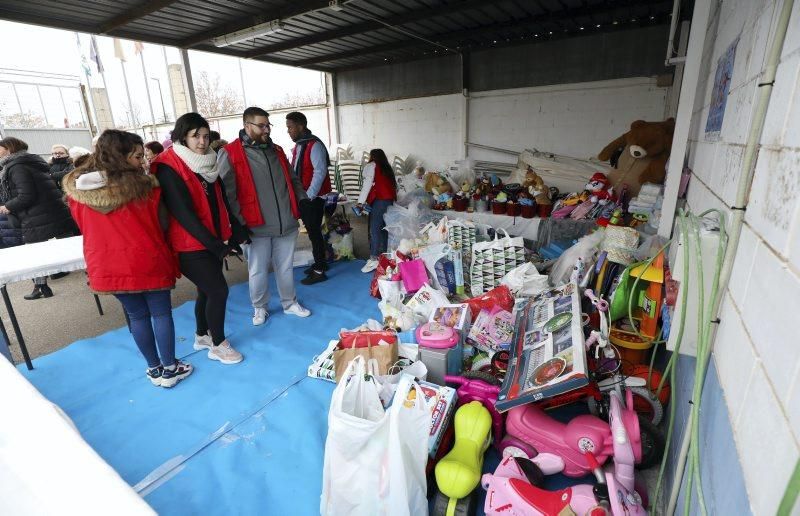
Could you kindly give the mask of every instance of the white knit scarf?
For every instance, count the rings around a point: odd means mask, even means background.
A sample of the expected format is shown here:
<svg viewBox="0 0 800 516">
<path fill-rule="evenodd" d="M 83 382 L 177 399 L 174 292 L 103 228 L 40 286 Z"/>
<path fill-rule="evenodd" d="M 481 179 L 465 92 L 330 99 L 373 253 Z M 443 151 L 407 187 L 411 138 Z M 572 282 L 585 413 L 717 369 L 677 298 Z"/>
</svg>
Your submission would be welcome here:
<svg viewBox="0 0 800 516">
<path fill-rule="evenodd" d="M 219 175 L 219 171 L 216 165 L 216 154 L 212 149 L 208 148 L 205 154 L 198 154 L 192 151 L 182 144 L 175 142 L 173 145 L 175 152 L 182 161 L 195 173 L 203 177 L 208 183 L 212 183 L 216 181 Z"/>
</svg>

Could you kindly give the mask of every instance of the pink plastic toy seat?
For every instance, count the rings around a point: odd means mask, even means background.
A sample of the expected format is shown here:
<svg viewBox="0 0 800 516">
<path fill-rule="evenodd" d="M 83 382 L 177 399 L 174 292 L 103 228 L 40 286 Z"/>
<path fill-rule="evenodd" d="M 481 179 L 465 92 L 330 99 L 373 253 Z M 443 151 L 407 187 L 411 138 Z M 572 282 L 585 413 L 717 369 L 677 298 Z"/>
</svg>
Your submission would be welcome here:
<svg viewBox="0 0 800 516">
<path fill-rule="evenodd" d="M 455 329 L 448 327 L 436 322 L 429 322 L 417 327 L 416 332 L 416 339 L 418 344 L 423 347 L 437 349 L 453 348 L 459 343 L 459 334 Z"/>
<path fill-rule="evenodd" d="M 535 405 L 526 405 L 509 410 L 506 420 L 506 434 L 522 441 L 541 453 L 551 453 L 559 456 L 564 460 L 565 466 L 563 474 L 576 479 L 593 471 L 584 455 L 584 451 L 592 451 L 598 463 L 603 464 L 613 452 L 613 441 L 611 431 L 608 424 L 595 416 L 583 415 L 575 417 L 567 425 L 557 421 Z"/>
</svg>

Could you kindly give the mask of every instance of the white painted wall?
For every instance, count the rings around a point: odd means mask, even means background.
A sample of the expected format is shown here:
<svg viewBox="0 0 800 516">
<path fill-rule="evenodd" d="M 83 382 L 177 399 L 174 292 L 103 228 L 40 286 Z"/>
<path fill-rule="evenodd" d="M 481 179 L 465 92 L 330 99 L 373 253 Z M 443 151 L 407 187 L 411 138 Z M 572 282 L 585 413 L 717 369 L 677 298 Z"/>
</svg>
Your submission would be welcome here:
<svg viewBox="0 0 800 516">
<path fill-rule="evenodd" d="M 393 155 L 403 156 L 412 155 L 430 169 L 442 169 L 454 160 L 463 158 L 463 95 L 454 94 L 365 104 L 342 105 L 338 107 L 342 142 L 351 144 L 356 156 L 373 148 L 382 148 L 391 160 Z"/>
<path fill-rule="evenodd" d="M 597 155 L 608 143 L 629 130 L 631 122 L 640 119 L 651 121 L 663 120 L 668 88 L 657 87 L 655 78 L 632 78 L 606 81 L 473 93 L 470 102 L 469 139 L 473 143 L 520 151 L 529 148 L 580 158 L 589 158 Z M 471 148 L 470 157 L 482 160 L 509 161 L 507 155 L 481 149 Z"/>
<path fill-rule="evenodd" d="M 798 343 L 797 313 L 800 308 L 800 87 L 797 80 L 800 69 L 800 2 L 795 2 L 770 104 L 741 237 L 729 287 L 724 294 L 720 326 L 715 343 L 714 360 L 724 394 L 753 514 L 774 515 L 800 454 L 800 347 Z M 689 164 L 693 171 L 687 202 L 695 214 L 712 207 L 727 210 L 733 203 L 757 88 L 769 42 L 783 0 L 723 0 L 714 7 L 690 134 Z M 718 59 L 738 36 L 739 40 L 723 125 L 718 142 L 707 139 L 704 133 Z"/>
<path fill-rule="evenodd" d="M 474 93 L 469 100 L 469 142 L 518 151 L 531 148 L 583 158 L 594 156 L 609 142 L 628 130 L 631 122 L 637 119 L 663 120 L 668 88 L 657 87 L 654 78 L 635 78 L 607 81 Z M 339 106 L 341 142 L 350 143 L 357 154 L 374 147 L 382 147 L 389 156 L 410 154 L 421 160 L 427 168 L 441 169 L 451 162 L 464 157 L 464 97 L 458 94 L 373 103 Z M 514 156 L 471 147 L 468 155 L 476 159 L 514 163 Z"/>
</svg>

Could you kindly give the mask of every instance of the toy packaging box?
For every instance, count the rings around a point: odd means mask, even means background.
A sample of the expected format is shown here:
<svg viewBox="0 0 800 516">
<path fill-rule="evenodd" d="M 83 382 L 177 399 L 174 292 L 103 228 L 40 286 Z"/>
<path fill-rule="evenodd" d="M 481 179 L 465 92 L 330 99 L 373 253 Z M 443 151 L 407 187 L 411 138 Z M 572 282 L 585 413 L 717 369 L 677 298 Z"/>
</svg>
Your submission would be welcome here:
<svg viewBox="0 0 800 516">
<path fill-rule="evenodd" d="M 510 312 L 500 309 L 492 310 L 482 309 L 479 313 L 466 338 L 466 342 L 479 350 L 487 352 L 495 352 L 501 350 L 507 350 L 511 344 L 514 331 L 514 317 Z"/>
<path fill-rule="evenodd" d="M 455 408 L 457 398 L 455 389 L 445 386 L 441 386 L 421 380 L 419 383 L 425 397 L 429 409 L 431 413 L 431 424 L 429 442 L 429 457 L 435 457 L 443 436 L 452 418 Z"/>
<path fill-rule="evenodd" d="M 552 397 L 588 385 L 585 343 L 582 327 L 580 300 L 577 286 L 572 282 L 541 293 L 532 299 L 519 313 L 516 321 L 507 373 L 499 394 L 496 406 L 499 411 L 505 411 L 516 406 Z"/>
</svg>

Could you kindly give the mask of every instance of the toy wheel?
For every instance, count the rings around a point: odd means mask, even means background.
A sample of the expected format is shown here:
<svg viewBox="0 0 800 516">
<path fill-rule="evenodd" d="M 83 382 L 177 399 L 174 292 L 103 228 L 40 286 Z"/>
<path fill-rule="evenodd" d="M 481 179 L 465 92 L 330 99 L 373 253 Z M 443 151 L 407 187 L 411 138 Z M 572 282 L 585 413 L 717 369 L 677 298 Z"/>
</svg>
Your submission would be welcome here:
<svg viewBox="0 0 800 516">
<path fill-rule="evenodd" d="M 458 500 L 455 505 L 454 516 L 472 516 L 476 511 L 476 502 L 474 494 L 470 494 L 469 496 Z M 437 491 L 431 516 L 448 516 L 448 507 L 451 499 L 440 491 Z"/>
<path fill-rule="evenodd" d="M 506 437 L 501 441 L 499 449 L 503 458 L 511 456 L 514 457 L 519 457 L 531 459 L 537 455 L 537 451 L 532 447 L 517 438 L 506 435 Z"/>
<path fill-rule="evenodd" d="M 637 466 L 638 469 L 646 469 L 660 463 L 662 458 L 665 446 L 665 439 L 660 430 L 647 419 L 641 415 L 638 417 L 640 430 L 642 453 L 641 461 Z"/>
<path fill-rule="evenodd" d="M 634 403 L 634 408 L 638 414 L 649 420 L 654 425 L 658 425 L 661 421 L 663 417 L 663 407 L 661 402 L 650 390 L 645 387 L 634 387 L 630 389 L 633 395 Z"/>
<path fill-rule="evenodd" d="M 482 371 L 467 371 L 461 374 L 464 378 L 481 380 L 492 386 L 499 386 L 500 382 L 495 376 L 490 373 Z"/>
</svg>

